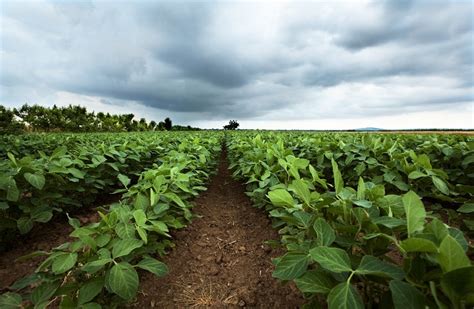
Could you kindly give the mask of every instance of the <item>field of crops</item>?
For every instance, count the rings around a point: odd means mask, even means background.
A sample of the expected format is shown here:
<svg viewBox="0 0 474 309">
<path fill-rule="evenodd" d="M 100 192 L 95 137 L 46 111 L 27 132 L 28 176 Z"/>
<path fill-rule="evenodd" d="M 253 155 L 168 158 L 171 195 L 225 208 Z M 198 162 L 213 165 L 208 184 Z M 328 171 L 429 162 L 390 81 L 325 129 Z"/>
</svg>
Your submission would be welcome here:
<svg viewBox="0 0 474 309">
<path fill-rule="evenodd" d="M 273 227 L 281 238 L 267 243 L 276 248 L 283 248 L 282 254 L 273 260 L 273 278 L 292 282 L 303 295 L 307 306 L 327 306 L 331 308 L 467 308 L 474 305 L 473 231 L 474 225 L 474 138 L 470 136 L 447 135 L 420 135 L 288 132 L 203 132 L 168 132 L 69 134 L 36 134 L 0 137 L 0 243 L 2 252 L 22 244 L 17 242 L 50 222 L 67 221 L 72 226 L 71 241 L 21 257 L 19 261 L 41 257 L 41 261 L 29 275 L 1 287 L 0 308 L 10 308 L 59 306 L 63 308 L 108 308 L 132 302 L 140 297 L 140 281 L 145 271 L 161 277 L 169 272 L 163 260 L 173 241 L 173 231 L 193 223 L 192 200 L 205 190 L 217 168 L 219 155 L 223 146 L 234 178 L 242 182 L 253 205 L 271 218 Z M 74 214 L 88 209 L 99 213 L 98 219 L 91 223 L 82 223 Z M 97 205 L 104 196 L 115 196 L 112 203 Z"/>
</svg>

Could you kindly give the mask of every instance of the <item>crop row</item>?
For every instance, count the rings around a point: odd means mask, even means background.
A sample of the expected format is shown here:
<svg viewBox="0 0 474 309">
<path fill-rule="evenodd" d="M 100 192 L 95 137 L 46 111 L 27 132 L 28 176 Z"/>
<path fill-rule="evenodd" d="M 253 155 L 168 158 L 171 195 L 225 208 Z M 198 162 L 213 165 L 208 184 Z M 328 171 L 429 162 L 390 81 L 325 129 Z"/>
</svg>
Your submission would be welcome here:
<svg viewBox="0 0 474 309">
<path fill-rule="evenodd" d="M 125 140 L 123 135 L 114 136 L 110 135 L 74 135 L 72 144 L 66 136 L 54 135 L 50 137 L 43 136 L 45 143 L 57 146 L 47 154 L 41 150 L 37 150 L 28 155 L 21 155 L 8 152 L 5 160 L 0 161 L 0 223 L 1 241 L 18 231 L 23 234 L 29 232 L 35 223 L 45 223 L 52 219 L 54 213 L 67 211 L 78 207 L 91 205 L 101 195 L 110 194 L 120 186 L 120 178 L 129 177 L 135 180 L 142 171 L 156 162 L 170 150 L 179 148 L 179 144 L 174 134 L 161 135 L 143 134 L 138 133 L 129 135 Z M 58 147 L 59 138 L 65 143 Z"/>
<path fill-rule="evenodd" d="M 191 218 L 191 205 L 188 201 L 204 189 L 205 182 L 216 165 L 216 155 L 220 149 L 220 138 L 216 135 L 198 134 L 175 136 L 177 147 L 173 147 L 160 157 L 151 168 L 141 173 L 136 184 L 129 187 L 130 179 L 122 175 L 120 180 L 127 188 L 119 203 L 112 204 L 107 212 L 99 212 L 100 221 L 82 227 L 77 219 L 70 218 L 69 222 L 75 229 L 70 235 L 74 241 L 65 243 L 48 252 L 35 252 L 26 257 L 45 255 L 46 259 L 39 265 L 34 274 L 21 279 L 10 287 L 11 291 L 0 296 L 0 308 L 19 308 L 23 302 L 31 303 L 37 308 L 44 308 L 53 303 L 63 308 L 99 308 L 103 305 L 109 307 L 134 299 L 139 285 L 139 269 L 151 272 L 158 276 L 164 275 L 167 271 L 166 265 L 154 258 L 165 253 L 165 249 L 171 245 L 170 230 L 184 227 Z"/>
<path fill-rule="evenodd" d="M 273 261 L 276 267 L 273 276 L 282 280 L 293 280 L 308 299 L 309 306 L 325 303 L 331 308 L 358 308 L 379 306 L 385 308 L 465 308 L 474 304 L 474 267 L 468 255 L 472 250 L 461 230 L 447 225 L 426 209 L 420 197 L 462 202 L 459 211 L 472 214 L 472 193 L 462 191 L 452 179 L 473 178 L 471 173 L 465 170 L 473 165 L 467 158 L 472 155 L 472 143 L 464 142 L 460 155 L 464 158 L 450 163 L 453 170 L 446 171 L 431 166 L 445 161 L 434 151 L 438 146 L 428 139 L 423 141 L 400 137 L 396 142 L 392 137 L 341 135 L 324 135 L 272 133 L 260 134 L 248 133 L 227 135 L 228 153 L 235 176 L 247 182 L 247 193 L 258 207 L 265 208 L 273 220 L 273 226 L 278 229 L 287 253 Z M 458 151 L 455 144 L 446 153 Z M 464 169 L 463 175 L 457 174 Z"/>
</svg>

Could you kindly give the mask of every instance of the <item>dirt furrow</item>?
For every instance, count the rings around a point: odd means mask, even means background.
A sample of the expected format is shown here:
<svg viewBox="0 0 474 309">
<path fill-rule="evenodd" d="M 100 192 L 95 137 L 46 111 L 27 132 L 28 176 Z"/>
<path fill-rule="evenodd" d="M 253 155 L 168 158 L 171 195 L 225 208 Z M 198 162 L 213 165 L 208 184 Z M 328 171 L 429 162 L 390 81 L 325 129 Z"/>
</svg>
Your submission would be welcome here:
<svg viewBox="0 0 474 309">
<path fill-rule="evenodd" d="M 214 176 L 207 191 L 196 199 L 193 212 L 199 216 L 186 228 L 174 233 L 175 249 L 163 259 L 170 269 L 169 275 L 161 279 L 146 274 L 141 284 L 138 301 L 131 306 L 138 308 L 196 308 L 203 307 L 296 308 L 304 302 L 301 295 L 292 284 L 282 284 L 271 276 L 273 269 L 271 258 L 280 255 L 281 251 L 270 248 L 264 241 L 279 239 L 278 234 L 271 226 L 271 222 L 263 211 L 252 207 L 251 202 L 245 194 L 244 186 L 231 178 L 224 151 L 220 160 L 218 174 Z"/>
</svg>

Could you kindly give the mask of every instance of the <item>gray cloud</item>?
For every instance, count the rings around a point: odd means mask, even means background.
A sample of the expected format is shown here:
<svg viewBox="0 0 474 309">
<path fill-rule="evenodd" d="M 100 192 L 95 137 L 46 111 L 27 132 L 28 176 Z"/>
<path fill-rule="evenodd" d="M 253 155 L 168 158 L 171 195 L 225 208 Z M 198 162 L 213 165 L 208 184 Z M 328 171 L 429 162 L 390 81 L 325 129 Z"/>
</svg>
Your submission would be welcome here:
<svg viewBox="0 0 474 309">
<path fill-rule="evenodd" d="M 286 110 L 316 117 L 341 117 L 345 115 L 388 115 L 405 111 L 436 110 L 437 106 L 460 106 L 473 102 L 473 3 L 465 1 L 439 2 L 421 1 L 374 1 L 367 4 L 314 2 L 278 3 L 259 3 L 237 2 L 216 4 L 212 2 L 122 2 L 118 4 L 104 1 L 80 2 L 25 2 L 3 1 L 1 11 L 0 104 L 16 105 L 50 100 L 60 91 L 82 96 L 98 97 L 109 105 L 139 104 L 162 111 L 169 111 L 183 118 L 202 117 L 201 121 L 233 118 L 246 119 L 270 117 L 290 117 Z M 348 102 L 343 114 L 337 103 Z M 416 85 L 423 94 L 418 96 L 413 89 Z"/>
</svg>

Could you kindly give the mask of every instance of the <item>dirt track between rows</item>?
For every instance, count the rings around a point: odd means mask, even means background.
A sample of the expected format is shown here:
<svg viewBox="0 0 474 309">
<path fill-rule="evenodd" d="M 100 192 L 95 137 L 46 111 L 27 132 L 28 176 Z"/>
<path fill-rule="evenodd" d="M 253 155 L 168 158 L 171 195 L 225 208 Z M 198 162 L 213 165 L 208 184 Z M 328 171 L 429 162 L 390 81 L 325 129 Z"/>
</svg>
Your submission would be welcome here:
<svg viewBox="0 0 474 309">
<path fill-rule="evenodd" d="M 273 269 L 271 259 L 282 253 L 266 245 L 265 241 L 279 239 L 278 233 L 271 227 L 271 223 L 264 211 L 254 208 L 246 195 L 244 186 L 231 178 L 225 151 L 220 158 L 218 173 L 212 179 L 208 189 L 195 200 L 193 211 L 198 217 L 187 227 L 173 234 L 176 247 L 163 259 L 170 269 L 170 273 L 165 278 L 159 278 L 146 274 L 141 283 L 137 302 L 132 305 L 136 308 L 201 308 L 208 307 L 217 308 L 236 307 L 259 308 L 298 308 L 303 302 L 301 295 L 292 284 L 283 284 L 271 276 Z"/>
</svg>

